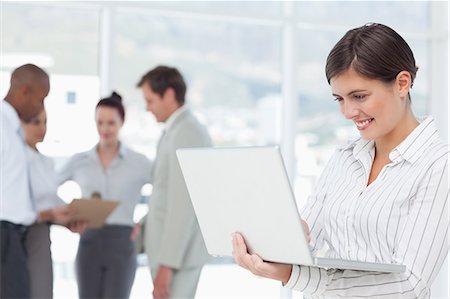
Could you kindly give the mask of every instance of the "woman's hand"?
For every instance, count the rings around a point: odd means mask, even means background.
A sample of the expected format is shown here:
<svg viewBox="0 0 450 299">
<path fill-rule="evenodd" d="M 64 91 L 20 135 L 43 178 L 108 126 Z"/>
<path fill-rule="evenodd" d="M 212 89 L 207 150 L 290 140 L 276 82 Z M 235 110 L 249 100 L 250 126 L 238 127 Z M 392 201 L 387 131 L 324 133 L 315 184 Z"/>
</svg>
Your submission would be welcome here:
<svg viewBox="0 0 450 299">
<path fill-rule="evenodd" d="M 141 224 L 139 223 L 135 223 L 135 224 L 132 231 L 130 235 L 130 239 L 131 241 L 135 241 L 137 239 L 141 232 Z"/>
<path fill-rule="evenodd" d="M 87 228 L 87 221 L 75 220 L 76 221 L 72 221 L 66 224 L 66 227 L 73 232 L 76 233 L 82 234 Z"/>
<path fill-rule="evenodd" d="M 74 212 L 71 208 L 70 206 L 66 205 L 67 206 L 59 207 L 52 209 L 52 217 L 51 221 L 57 224 L 64 225 L 69 222 L 72 218 L 74 214 Z"/>
<path fill-rule="evenodd" d="M 70 221 L 74 214 L 74 211 L 67 205 L 63 206 L 45 210 L 39 212 L 39 215 L 38 222 L 50 222 L 55 224 L 64 225 L 65 225 Z"/>
<path fill-rule="evenodd" d="M 308 225 L 302 218 L 301 222 L 302 222 L 306 237 L 308 242 L 310 242 L 311 241 L 310 230 Z"/>
<path fill-rule="evenodd" d="M 254 274 L 260 276 L 280 281 L 286 284 L 290 277 L 292 269 L 292 265 L 268 262 L 263 261 L 258 255 L 254 254 L 250 255 L 247 250 L 247 246 L 243 237 L 240 233 L 232 233 L 233 255 L 238 265 L 250 271 Z"/>
</svg>

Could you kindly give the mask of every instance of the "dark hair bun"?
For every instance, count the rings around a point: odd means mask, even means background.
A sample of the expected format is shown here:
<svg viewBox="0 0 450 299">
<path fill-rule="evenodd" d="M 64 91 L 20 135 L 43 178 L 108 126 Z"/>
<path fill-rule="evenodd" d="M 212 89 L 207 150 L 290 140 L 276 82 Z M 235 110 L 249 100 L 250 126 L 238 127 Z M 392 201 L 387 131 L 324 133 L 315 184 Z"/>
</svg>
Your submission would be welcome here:
<svg viewBox="0 0 450 299">
<path fill-rule="evenodd" d="M 118 100 L 120 102 L 122 102 L 122 98 L 117 92 L 113 91 L 110 97 L 111 99 Z"/>
<path fill-rule="evenodd" d="M 122 102 L 122 98 L 119 94 L 114 91 L 113 91 L 111 95 L 108 97 L 101 99 L 97 104 L 96 108 L 103 106 L 110 107 L 116 109 L 117 109 L 122 119 L 123 122 L 125 118 L 125 110 Z"/>
</svg>

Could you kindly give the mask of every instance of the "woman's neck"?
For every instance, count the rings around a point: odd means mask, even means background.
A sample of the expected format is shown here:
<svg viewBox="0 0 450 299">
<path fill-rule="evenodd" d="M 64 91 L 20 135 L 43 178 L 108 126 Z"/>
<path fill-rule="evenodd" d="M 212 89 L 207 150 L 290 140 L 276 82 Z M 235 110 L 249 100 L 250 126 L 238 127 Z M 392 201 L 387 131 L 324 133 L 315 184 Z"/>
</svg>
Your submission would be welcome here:
<svg viewBox="0 0 450 299">
<path fill-rule="evenodd" d="M 100 156 L 103 157 L 115 157 L 119 151 L 119 141 L 115 141 L 117 142 L 112 142 L 107 144 L 100 142 L 98 145 L 97 150 Z"/>
<path fill-rule="evenodd" d="M 37 145 L 37 143 L 27 142 L 27 145 L 32 149 L 37 152 L 39 152 L 36 145 Z"/>
<path fill-rule="evenodd" d="M 376 154 L 380 157 L 388 157 L 391 151 L 395 148 L 408 137 L 411 133 L 419 124 L 419 123 L 412 113 L 413 112 L 409 112 L 399 124 L 390 132 L 381 138 L 375 141 Z"/>
<path fill-rule="evenodd" d="M 109 154 L 113 153 L 117 153 L 119 149 L 119 141 L 117 141 L 110 143 L 107 144 L 100 142 L 99 141 L 98 150 L 101 153 Z"/>
<path fill-rule="evenodd" d="M 108 144 L 104 144 L 100 142 L 97 149 L 99 157 L 100 160 L 102 165 L 105 170 L 109 167 L 117 155 L 119 150 L 119 141 Z"/>
</svg>

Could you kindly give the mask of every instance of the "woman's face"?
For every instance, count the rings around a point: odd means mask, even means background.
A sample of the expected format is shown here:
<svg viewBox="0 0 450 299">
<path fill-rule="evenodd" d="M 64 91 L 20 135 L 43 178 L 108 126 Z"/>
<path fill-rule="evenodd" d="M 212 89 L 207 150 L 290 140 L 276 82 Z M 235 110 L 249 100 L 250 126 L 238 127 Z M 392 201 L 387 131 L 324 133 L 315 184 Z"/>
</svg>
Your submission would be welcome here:
<svg viewBox="0 0 450 299">
<path fill-rule="evenodd" d="M 96 109 L 96 116 L 95 116 L 97 128 L 99 135 L 101 143 L 106 145 L 116 143 L 118 139 L 120 128 L 122 127 L 123 123 L 118 110 L 114 108 L 106 106 L 101 106 Z"/>
<path fill-rule="evenodd" d="M 403 82 L 400 77 L 403 72 L 399 74 L 394 82 L 389 84 L 378 80 L 365 78 L 357 73 L 352 69 L 350 69 L 330 79 L 330 83 L 333 95 L 339 103 L 340 109 L 345 118 L 353 121 L 361 136 L 365 140 L 380 140 L 388 136 L 400 128 L 400 122 L 405 117 L 409 100 L 407 96 L 409 90 L 410 82 Z M 408 84 L 408 86 L 403 85 Z"/>
<path fill-rule="evenodd" d="M 38 115 L 34 117 L 28 122 L 22 122 L 22 127 L 24 131 L 26 143 L 32 147 L 35 147 L 37 143 L 42 142 L 45 136 L 47 128 L 46 124 L 47 120 L 45 110 L 42 110 Z"/>
</svg>

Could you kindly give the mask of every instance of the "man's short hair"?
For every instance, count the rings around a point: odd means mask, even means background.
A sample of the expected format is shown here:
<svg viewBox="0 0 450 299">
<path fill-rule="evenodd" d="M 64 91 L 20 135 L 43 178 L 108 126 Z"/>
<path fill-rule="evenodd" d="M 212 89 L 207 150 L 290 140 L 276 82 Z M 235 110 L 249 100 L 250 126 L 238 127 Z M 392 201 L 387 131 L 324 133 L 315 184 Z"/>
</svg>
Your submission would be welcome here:
<svg viewBox="0 0 450 299">
<path fill-rule="evenodd" d="M 152 90 L 156 93 L 162 97 L 168 88 L 172 88 L 174 90 L 177 102 L 182 106 L 185 102 L 186 86 L 185 82 L 180 72 L 175 68 L 170 67 L 166 66 L 158 66 L 147 73 L 143 76 L 137 85 L 137 87 L 142 87 L 146 83 L 148 83 Z"/>
<path fill-rule="evenodd" d="M 39 67 L 33 64 L 26 64 L 17 68 L 12 72 L 10 82 L 11 80 L 11 86 L 26 84 L 31 84 L 39 82 L 48 83 L 49 77 L 45 71 Z"/>
</svg>

